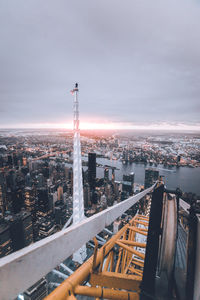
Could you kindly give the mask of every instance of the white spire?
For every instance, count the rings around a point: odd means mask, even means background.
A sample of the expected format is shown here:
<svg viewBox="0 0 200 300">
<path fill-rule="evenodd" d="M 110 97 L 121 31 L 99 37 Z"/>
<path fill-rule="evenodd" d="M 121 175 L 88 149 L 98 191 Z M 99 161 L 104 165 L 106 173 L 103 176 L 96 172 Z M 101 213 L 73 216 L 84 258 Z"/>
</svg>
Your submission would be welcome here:
<svg viewBox="0 0 200 300">
<path fill-rule="evenodd" d="M 81 149 L 80 140 L 79 117 L 78 89 L 78 84 L 76 83 L 74 88 L 72 92 L 74 95 L 74 141 L 73 164 L 73 224 L 77 224 L 78 223 L 84 219 L 84 204 L 83 195 L 82 172 Z M 79 262 L 81 265 L 86 257 L 86 247 L 84 244 L 78 251 L 73 254 L 73 260 Z"/>
</svg>

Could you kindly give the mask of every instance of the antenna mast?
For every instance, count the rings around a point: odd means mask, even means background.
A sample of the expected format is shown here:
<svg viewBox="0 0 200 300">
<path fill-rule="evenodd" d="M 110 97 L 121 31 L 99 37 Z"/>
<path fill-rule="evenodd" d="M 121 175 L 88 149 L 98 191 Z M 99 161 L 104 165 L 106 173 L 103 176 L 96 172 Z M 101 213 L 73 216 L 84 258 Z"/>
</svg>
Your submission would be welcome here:
<svg viewBox="0 0 200 300">
<path fill-rule="evenodd" d="M 74 136 L 74 140 L 73 163 L 73 224 L 76 224 L 80 222 L 84 219 L 84 206 L 83 193 L 82 172 L 81 149 L 80 139 L 79 118 L 79 109 L 78 94 L 79 90 L 78 87 L 78 83 L 76 83 L 75 88 L 71 91 L 74 96 L 73 110 L 74 114 L 74 121 L 73 126 Z M 80 249 L 73 254 L 73 260 L 79 262 L 81 265 L 86 257 L 86 245 L 83 245 Z"/>
</svg>

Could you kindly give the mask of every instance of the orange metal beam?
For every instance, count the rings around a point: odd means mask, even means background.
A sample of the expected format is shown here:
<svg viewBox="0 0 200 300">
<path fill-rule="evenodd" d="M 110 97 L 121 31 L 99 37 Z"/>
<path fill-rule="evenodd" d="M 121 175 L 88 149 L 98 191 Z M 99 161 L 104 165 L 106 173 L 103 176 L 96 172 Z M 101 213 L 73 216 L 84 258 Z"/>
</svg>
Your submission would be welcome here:
<svg viewBox="0 0 200 300">
<path fill-rule="evenodd" d="M 103 272 L 100 274 L 91 274 L 90 279 L 90 281 L 89 281 L 92 286 L 99 286 L 111 288 L 122 289 L 129 290 L 137 292 L 139 291 L 139 287 L 141 282 L 141 276 L 135 275 L 130 275 L 112 272 Z"/>
<path fill-rule="evenodd" d="M 138 275 L 142 277 L 143 272 L 140 270 L 136 269 L 132 267 L 129 268 L 129 269 L 132 273 L 136 273 Z M 142 279 L 142 278 L 141 277 L 141 279 Z"/>
<path fill-rule="evenodd" d="M 142 248 L 146 248 L 146 244 L 144 243 L 137 242 L 128 240 L 117 240 L 117 242 L 121 242 L 125 244 L 133 246 Z"/>
<path fill-rule="evenodd" d="M 101 299 L 107 299 L 126 300 L 139 300 L 139 296 L 138 293 L 129 292 L 117 290 L 110 289 L 106 288 L 106 289 L 99 287 L 93 287 L 81 286 L 77 286 L 75 289 L 75 294 L 83 295 L 91 297 L 98 297 Z"/>
<path fill-rule="evenodd" d="M 141 267 L 144 267 L 144 262 L 134 259 L 133 258 L 132 263 Z"/>
<path fill-rule="evenodd" d="M 66 297 L 71 293 L 72 293 L 75 287 L 83 282 L 88 277 L 93 265 L 93 256 L 82 265 L 68 278 L 63 282 L 49 295 L 44 299 L 47 300 L 66 300 Z M 115 244 L 116 240 L 120 238 L 127 229 L 129 225 L 130 224 L 127 224 L 115 235 L 98 251 L 96 259 L 96 266 L 99 264 L 103 256 L 103 248 L 105 252 L 106 256 L 111 249 L 112 249 Z"/>
<path fill-rule="evenodd" d="M 135 232 L 136 232 L 143 235 L 147 236 L 147 232 L 144 231 L 134 226 L 129 226 L 129 229 L 134 231 Z"/>
<path fill-rule="evenodd" d="M 139 214 L 135 217 L 137 217 L 136 220 L 138 219 L 143 220 L 148 220 L 149 222 L 149 217 L 147 216 L 141 215 Z"/>
<path fill-rule="evenodd" d="M 101 284 L 106 287 L 111 288 L 114 294 L 110 294 L 109 289 L 105 289 L 105 291 L 104 298 L 111 299 L 139 299 L 138 293 L 132 293 L 134 298 L 130 298 L 130 293 L 123 291 L 124 295 L 119 293 L 120 291 L 113 290 L 113 288 L 120 289 L 118 288 L 139 291 L 139 286 L 141 282 L 141 274 L 135 275 L 117 273 L 121 264 L 121 272 L 130 267 L 130 263 L 135 263 L 132 259 L 132 254 L 144 259 L 145 255 L 129 246 L 141 247 L 145 248 L 145 244 L 134 242 L 135 234 L 139 233 L 143 235 L 147 235 L 146 230 L 133 226 L 135 220 L 140 220 L 140 216 L 135 217 L 114 236 L 98 251 L 96 245 L 96 250 L 93 256 L 80 267 L 56 289 L 49 295 L 44 300 L 63 300 L 70 299 L 74 299 L 74 293 L 88 295 L 87 292 L 94 297 L 101 298 L 102 294 L 102 288 L 99 289 L 94 287 L 91 288 L 79 286 L 90 276 L 90 281 L 92 285 L 99 285 Z M 119 256 L 115 270 L 115 272 L 109 272 L 105 271 L 101 272 L 105 256 L 109 254 L 105 267 L 111 263 L 113 266 L 113 255 L 111 251 L 115 244 L 117 244 L 121 247 L 119 252 Z M 101 263 L 101 268 L 98 269 L 100 273 L 96 274 L 95 270 Z M 136 262 L 135 264 L 143 266 L 143 262 Z M 94 273 L 90 274 L 92 269 Z M 122 260 L 122 252 L 123 254 L 123 263 Z M 122 267 L 122 262 L 124 265 L 123 269 Z M 146 218 L 143 215 L 142 218 Z M 123 236 L 123 239 L 119 239 Z M 131 240 L 126 240 L 128 238 Z"/>
<path fill-rule="evenodd" d="M 140 224 L 146 226 L 150 225 L 149 224 L 148 221 L 146 222 L 139 220 L 135 220 L 134 223 Z"/>
<path fill-rule="evenodd" d="M 145 255 L 142 253 L 128 246 L 127 246 L 121 242 L 117 242 L 115 243 L 119 245 L 119 246 L 132 253 L 143 259 L 145 258 Z"/>
</svg>

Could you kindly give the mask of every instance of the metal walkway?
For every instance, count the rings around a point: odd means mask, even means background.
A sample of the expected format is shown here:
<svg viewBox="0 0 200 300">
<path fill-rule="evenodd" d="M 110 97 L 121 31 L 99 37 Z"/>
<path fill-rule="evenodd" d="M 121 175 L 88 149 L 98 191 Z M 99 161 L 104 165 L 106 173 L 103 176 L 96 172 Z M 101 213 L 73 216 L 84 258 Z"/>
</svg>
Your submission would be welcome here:
<svg viewBox="0 0 200 300">
<path fill-rule="evenodd" d="M 187 256 L 186 258 L 187 241 L 187 234 L 186 232 L 180 224 L 178 226 L 178 236 L 177 243 L 176 260 L 176 268 L 183 269 L 181 270 L 186 270 L 186 262 Z"/>
</svg>

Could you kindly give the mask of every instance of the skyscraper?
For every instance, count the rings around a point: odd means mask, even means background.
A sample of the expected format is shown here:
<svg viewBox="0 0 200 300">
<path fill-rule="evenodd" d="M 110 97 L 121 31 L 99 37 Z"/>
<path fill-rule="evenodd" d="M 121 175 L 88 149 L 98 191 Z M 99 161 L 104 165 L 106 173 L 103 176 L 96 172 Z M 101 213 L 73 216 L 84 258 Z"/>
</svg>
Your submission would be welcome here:
<svg viewBox="0 0 200 300">
<path fill-rule="evenodd" d="M 75 88 L 71 91 L 74 96 L 74 135 L 73 168 L 73 223 L 76 224 L 80 222 L 84 219 L 84 206 L 83 193 L 82 170 L 81 152 L 80 137 L 79 120 L 79 116 L 78 87 L 78 83 L 76 83 Z M 86 247 L 84 244 L 80 249 L 73 254 L 73 260 L 78 262 L 82 264 L 84 260 L 86 257 Z"/>
<path fill-rule="evenodd" d="M 5 196 L 3 192 L 2 186 L 0 183 L 0 211 L 2 214 L 3 216 L 4 214 L 4 213 L 6 209 Z"/>
<path fill-rule="evenodd" d="M 31 213 L 33 219 L 35 219 L 36 215 L 36 198 L 34 194 L 34 189 L 30 187 L 25 187 L 25 206 L 27 211 Z"/>
<path fill-rule="evenodd" d="M 27 212 L 24 211 L 17 214 L 11 215 L 5 218 L 9 225 L 10 234 L 12 242 L 12 247 L 14 251 L 16 251 L 22 248 L 27 246 L 33 242 L 33 236 L 32 223 L 31 214 Z"/>
<path fill-rule="evenodd" d="M 11 253 L 12 251 L 12 243 L 10 235 L 9 227 L 10 226 L 4 223 L 0 223 L 0 258 L 5 256 Z"/>
<path fill-rule="evenodd" d="M 147 168 L 149 169 L 145 169 L 145 189 L 153 185 L 153 183 L 157 180 L 158 180 L 159 175 L 159 171 L 151 168 Z"/>
<path fill-rule="evenodd" d="M 0 172 L 0 210 L 3 216 L 5 212 L 5 211 L 7 207 L 6 194 L 6 183 L 5 178 L 3 172 Z"/>
<path fill-rule="evenodd" d="M 38 204 L 38 210 L 37 214 L 40 216 L 44 217 L 47 216 L 50 210 L 49 204 L 48 191 L 46 188 L 39 188 L 38 190 L 37 188 Z"/>
<path fill-rule="evenodd" d="M 11 197 L 12 205 L 12 209 L 14 213 L 19 213 L 24 203 L 23 195 L 23 191 L 22 191 L 21 187 L 17 187 L 11 191 Z"/>
<path fill-rule="evenodd" d="M 109 168 L 106 167 L 104 170 L 104 179 L 107 183 L 109 180 Z"/>
<path fill-rule="evenodd" d="M 89 153 L 88 156 L 88 182 L 90 186 L 90 189 L 93 190 L 95 189 L 96 177 L 96 153 Z"/>
<path fill-rule="evenodd" d="M 134 191 L 134 174 L 133 172 L 128 175 L 123 175 L 122 190 L 124 192 L 128 192 L 129 196 L 133 195 Z"/>
<path fill-rule="evenodd" d="M 34 241 L 37 237 L 38 232 L 37 219 L 36 215 L 37 211 L 37 203 L 34 189 L 30 187 L 25 187 L 25 203 L 26 211 L 30 212 L 32 219 L 33 231 L 33 233 Z"/>
</svg>

